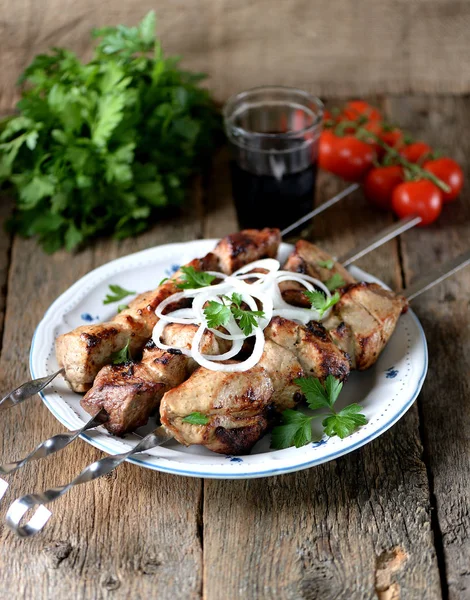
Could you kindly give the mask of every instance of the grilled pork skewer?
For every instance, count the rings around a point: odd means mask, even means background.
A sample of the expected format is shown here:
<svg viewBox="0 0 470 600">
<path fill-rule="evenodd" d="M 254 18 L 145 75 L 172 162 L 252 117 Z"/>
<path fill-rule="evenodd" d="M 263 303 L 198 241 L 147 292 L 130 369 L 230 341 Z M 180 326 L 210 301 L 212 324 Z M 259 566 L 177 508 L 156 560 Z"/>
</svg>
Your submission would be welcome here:
<svg viewBox="0 0 470 600">
<path fill-rule="evenodd" d="M 180 290 L 176 287 L 182 272 L 178 271 L 172 278 L 161 285 L 154 291 L 141 294 L 129 304 L 129 308 L 119 313 L 110 322 L 97 325 L 88 325 L 82 326 L 69 333 L 59 336 L 56 341 L 56 353 L 59 365 L 65 369 L 65 377 L 75 392 L 85 392 L 91 387 L 96 376 L 100 369 L 110 362 L 112 354 L 120 350 L 130 341 L 129 349 L 132 355 L 137 355 L 151 336 L 152 331 L 158 319 L 155 314 L 155 309 L 160 302 Z M 217 245 L 213 252 L 200 259 L 195 259 L 189 263 L 194 269 L 204 271 L 221 271 L 227 274 L 257 259 L 276 256 L 281 238 L 279 230 L 273 229 L 246 230 L 225 237 Z"/>
</svg>

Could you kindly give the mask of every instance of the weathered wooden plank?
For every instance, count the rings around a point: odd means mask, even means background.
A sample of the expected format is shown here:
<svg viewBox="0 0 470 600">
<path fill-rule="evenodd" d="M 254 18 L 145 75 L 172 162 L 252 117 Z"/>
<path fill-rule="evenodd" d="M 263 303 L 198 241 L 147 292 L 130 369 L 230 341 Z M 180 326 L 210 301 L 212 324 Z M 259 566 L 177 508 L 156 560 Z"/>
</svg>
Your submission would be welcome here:
<svg viewBox="0 0 470 600">
<path fill-rule="evenodd" d="M 20 540 L 0 524 L 0 537 L 3 549 L 9 549 L 1 553 L 0 568 L 3 574 L 0 598 L 22 597 L 38 599 L 71 598 L 152 598 L 199 598 L 202 574 L 202 551 L 198 528 L 202 482 L 148 471 L 132 465 L 124 465 L 109 477 L 73 490 L 53 506 L 54 516 L 44 533 L 31 540 Z M 91 248 L 72 257 L 64 252 L 49 256 L 44 255 L 31 240 L 15 239 L 10 271 L 3 353 L 0 362 L 2 390 L 10 389 L 29 378 L 28 365 L 29 341 L 38 322 L 49 304 L 72 283 L 91 269 L 117 256 L 165 242 L 192 239 L 201 235 L 200 210 L 196 204 L 182 219 L 159 223 L 143 236 L 121 242 L 101 241 Z M 59 455 L 43 462 L 32 464 L 10 479 L 11 488 L 2 506 L 1 519 L 10 501 L 20 494 L 67 482 L 86 465 L 104 455 L 80 440 Z M 2 415 L 1 461 L 23 455 L 41 440 L 63 429 L 37 398 Z"/>
<path fill-rule="evenodd" d="M 225 100 L 229 95 L 252 86 L 275 83 L 305 87 L 318 94 L 351 96 L 372 93 L 443 92 L 467 94 L 470 90 L 470 69 L 468 35 L 470 4 L 465 0 L 404 1 L 386 2 L 345 0 L 306 2 L 302 0 L 283 2 L 240 0 L 178 0 L 122 0 L 118 2 L 105 2 L 62 0 L 0 0 L 0 63 L 2 67 L 0 86 L 0 110 L 11 109 L 17 97 L 15 83 L 19 75 L 35 55 L 53 46 L 65 46 L 88 58 L 92 45 L 90 34 L 91 28 L 120 23 L 134 25 L 150 8 L 155 9 L 158 17 L 158 28 L 167 52 L 184 56 L 184 66 L 209 73 L 210 85 L 218 100 Z"/>
<path fill-rule="evenodd" d="M 9 198 L 3 197 L 0 201 L 0 351 L 2 346 L 3 327 L 4 323 L 8 271 L 10 260 L 10 252 L 12 241 L 12 237 L 4 228 L 6 220 L 9 218 L 11 211 L 11 202 Z"/>
<path fill-rule="evenodd" d="M 387 433 L 364 448 L 339 460 L 302 472 L 280 477 L 248 481 L 206 481 L 204 488 L 204 598 L 210 600 L 224 598 L 346 599 L 436 599 L 441 598 L 439 575 L 433 543 L 426 467 L 423 462 L 417 408 L 413 407 L 403 419 Z M 368 209 L 362 196 L 359 192 L 316 220 L 313 229 L 314 238 L 323 246 L 339 254 L 387 225 L 392 218 Z M 392 242 L 364 259 L 360 264 L 395 287 L 401 284 L 396 242 Z M 319 178 L 317 202 L 323 202 L 345 184 L 323 173 Z M 212 188 L 227 192 L 225 169 L 218 167 L 220 180 Z M 217 193 L 216 198 L 223 206 L 225 202 Z M 221 221 L 219 226 L 222 231 L 227 225 Z"/>
<path fill-rule="evenodd" d="M 470 393 L 470 331 L 469 310 L 470 270 L 466 269 L 415 300 L 412 304 L 424 326 L 430 351 L 429 373 L 419 400 L 425 455 L 430 469 L 436 513 L 435 533 L 437 546 L 444 553 L 441 568 L 449 599 L 456 600 L 470 597 L 470 485 L 468 474 L 470 467 Z M 388 103 L 395 119 L 407 126 L 418 137 L 443 150 L 465 167 L 466 187 L 459 201 L 445 207 L 439 221 L 433 226 L 413 231 L 403 237 L 403 249 L 406 279 L 408 283 L 432 267 L 468 249 L 470 230 L 470 208 L 468 183 L 470 176 L 470 100 L 447 97 L 431 98 L 397 98 Z"/>
</svg>

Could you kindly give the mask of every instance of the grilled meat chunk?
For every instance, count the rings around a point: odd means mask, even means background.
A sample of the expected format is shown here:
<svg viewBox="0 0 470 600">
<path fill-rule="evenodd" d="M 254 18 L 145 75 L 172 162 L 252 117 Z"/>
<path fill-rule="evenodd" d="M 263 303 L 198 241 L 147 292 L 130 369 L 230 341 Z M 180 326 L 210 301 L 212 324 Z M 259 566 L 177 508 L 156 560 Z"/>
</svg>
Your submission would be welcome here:
<svg viewBox="0 0 470 600">
<path fill-rule="evenodd" d="M 251 229 L 241 231 L 227 236 L 220 241 L 215 248 L 214 252 L 219 258 L 221 270 L 227 274 L 232 273 L 243 266 L 258 259 L 267 258 L 275 258 L 281 241 L 280 230 L 266 228 L 261 230 Z"/>
<path fill-rule="evenodd" d="M 191 377 L 179 386 L 164 394 L 160 409 L 161 422 L 174 436 L 176 440 L 187 446 L 195 444 L 203 445 L 214 452 L 239 455 L 248 453 L 264 433 L 268 427 L 272 404 L 273 386 L 270 378 L 262 367 L 256 366 L 242 373 L 231 373 L 208 370 L 202 367 L 198 368 Z M 198 411 L 207 417 L 208 423 L 204 425 L 194 425 L 183 420 L 186 416 Z"/>
<path fill-rule="evenodd" d="M 341 264 L 335 261 L 333 257 L 313 244 L 304 240 L 300 240 L 296 243 L 295 248 L 288 258 L 283 268 L 288 271 L 296 273 L 306 274 L 323 282 L 328 281 L 333 275 L 338 274 L 342 277 L 345 283 L 354 283 L 355 279 L 350 274 Z M 305 288 L 300 284 L 292 281 L 288 281 L 280 284 L 282 295 L 285 301 L 296 306 L 310 307 L 310 303 L 303 293 Z M 320 265 L 328 261 L 333 261 L 333 267 L 330 269 Z"/>
<path fill-rule="evenodd" d="M 274 390 L 272 401 L 275 407 L 278 412 L 293 408 L 302 398 L 302 394 L 299 387 L 294 383 L 294 379 L 303 377 L 304 372 L 300 363 L 292 352 L 267 339 L 265 342 L 264 350 L 258 365 L 265 369 L 272 382 Z"/>
<path fill-rule="evenodd" d="M 80 402 L 82 406 L 89 414 L 95 414 L 103 407 L 109 416 L 105 426 L 114 435 L 122 435 L 145 424 L 150 416 L 158 407 L 163 394 L 170 389 L 182 383 L 198 365 L 190 358 L 177 351 L 164 351 L 157 348 L 153 342 L 149 341 L 144 350 L 141 362 L 130 362 L 119 365 L 106 365 L 99 372 L 92 387 Z M 169 345 L 174 344 L 182 347 L 186 344 L 190 345 L 193 337 L 197 330 L 197 326 L 172 324 L 164 329 L 163 342 Z M 211 332 L 207 331 L 201 341 L 201 348 L 204 354 L 217 354 L 226 351 L 228 342 L 219 339 Z"/>
<path fill-rule="evenodd" d="M 161 399 L 164 393 L 174 385 L 181 383 L 187 375 L 187 361 L 184 355 L 172 354 L 155 348 L 147 353 L 146 359 L 139 363 L 130 362 L 118 365 L 107 365 L 101 369 L 95 379 L 94 385 L 81 400 L 82 407 L 90 414 L 95 414 L 102 408 L 107 412 L 108 419 L 104 426 L 112 433 L 116 435 L 122 435 L 139 427 L 145 425 L 151 413 L 158 408 Z M 153 360 L 158 364 L 165 364 L 171 373 L 169 379 L 159 374 L 159 369 L 153 370 L 152 366 Z"/>
<path fill-rule="evenodd" d="M 323 323 L 335 343 L 350 355 L 353 368 L 360 370 L 365 370 L 374 364 L 393 333 L 400 315 L 407 310 L 408 304 L 405 298 L 383 288 L 377 284 L 363 282 L 350 285 L 343 289 L 341 298 L 335 306 L 329 319 Z"/>
<path fill-rule="evenodd" d="M 351 276 L 349 272 L 329 254 L 311 243 L 304 240 L 300 240 L 295 244 L 295 249 L 288 258 L 284 266 L 285 270 L 309 275 L 321 281 L 325 281 L 331 278 L 335 274 L 339 274 L 346 283 L 354 283 L 355 279 Z M 328 269 L 320 264 L 333 260 L 333 267 Z"/>
<path fill-rule="evenodd" d="M 307 327 L 281 317 L 274 317 L 271 322 L 265 330 L 265 338 L 290 351 L 298 360 L 306 376 L 313 376 L 318 378 L 323 382 L 329 374 L 343 381 L 347 379 L 350 371 L 350 363 L 349 358 L 330 338 L 322 325 L 311 321 Z"/>
</svg>

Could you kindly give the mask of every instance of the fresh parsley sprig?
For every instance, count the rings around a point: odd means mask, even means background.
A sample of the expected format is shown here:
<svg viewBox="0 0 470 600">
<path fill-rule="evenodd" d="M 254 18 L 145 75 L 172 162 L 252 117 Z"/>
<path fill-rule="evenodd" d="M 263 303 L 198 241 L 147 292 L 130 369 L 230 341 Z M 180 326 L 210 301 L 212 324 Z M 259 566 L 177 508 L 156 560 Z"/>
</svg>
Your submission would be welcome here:
<svg viewBox="0 0 470 600">
<path fill-rule="evenodd" d="M 319 314 L 320 318 L 322 318 L 324 314 L 328 309 L 336 304 L 340 299 L 340 294 L 336 292 L 328 299 L 322 292 L 315 290 L 311 291 L 305 291 L 303 292 L 310 302 L 312 306 Z"/>
<path fill-rule="evenodd" d="M 193 412 L 182 419 L 184 423 L 189 423 L 193 425 L 204 425 L 208 424 L 210 420 L 207 416 L 200 412 Z"/>
<path fill-rule="evenodd" d="M 343 386 L 341 381 L 329 375 L 323 384 L 318 378 L 313 377 L 296 379 L 295 382 L 301 389 L 306 398 L 308 406 L 311 410 L 326 409 L 327 413 L 315 415 L 306 415 L 301 412 L 289 409 L 282 413 L 281 425 L 274 428 L 272 434 L 271 446 L 275 449 L 282 449 L 294 446 L 298 448 L 312 441 L 312 434 L 311 423 L 314 418 L 323 418 L 322 425 L 325 434 L 330 437 L 336 435 L 342 439 L 352 434 L 358 427 L 367 423 L 367 418 L 361 413 L 362 407 L 354 402 L 338 412 L 334 410 L 334 405 L 339 396 Z"/>
<path fill-rule="evenodd" d="M 129 347 L 130 341 L 129 339 L 125 346 L 120 350 L 116 352 L 111 355 L 111 363 L 115 365 L 123 364 L 132 360 L 132 358 Z"/>
<path fill-rule="evenodd" d="M 215 301 L 209 301 L 204 309 L 204 313 L 206 317 L 208 327 L 213 328 L 227 325 L 232 315 L 246 336 L 252 335 L 253 330 L 258 324 L 258 319 L 265 316 L 264 311 L 258 311 L 246 310 L 241 308 L 243 300 L 241 294 L 233 293 L 231 297 L 225 296 L 222 297 L 222 303 Z"/>
<path fill-rule="evenodd" d="M 0 123 L 0 185 L 10 185 L 16 201 L 16 209 L 10 223 L 12 229 L 24 236 L 37 236 L 45 251 L 52 253 L 64 246 L 70 250 L 100 235 L 112 234 L 119 239 L 135 235 L 148 227 L 166 207 L 185 205 L 190 177 L 201 168 L 215 146 L 221 131 L 221 119 L 208 91 L 199 85 L 204 75 L 181 68 L 177 57 L 166 57 L 156 33 L 156 14 L 151 10 L 137 26 L 103 27 L 92 34 L 97 40 L 91 60 L 85 63 L 69 49 L 57 48 L 35 57 L 20 79 L 23 90 L 17 114 Z"/>
<path fill-rule="evenodd" d="M 119 302 L 128 296 L 137 294 L 136 292 L 127 290 L 116 284 L 109 284 L 110 293 L 108 293 L 103 301 L 103 304 L 110 304 L 115 302 Z M 118 308 L 122 308 L 121 304 Z"/>
<path fill-rule="evenodd" d="M 321 260 L 317 263 L 319 267 L 329 269 L 327 270 L 331 270 L 333 268 L 334 264 L 334 260 L 333 259 L 329 259 L 327 260 Z"/>
<path fill-rule="evenodd" d="M 334 290 L 343 286 L 346 285 L 346 282 L 339 273 L 334 273 L 336 274 L 333 274 L 331 278 L 330 278 L 324 282 L 326 286 L 330 291 L 334 291 Z"/>
<path fill-rule="evenodd" d="M 182 273 L 181 278 L 181 282 L 176 285 L 180 289 L 196 289 L 208 286 L 216 279 L 216 277 L 206 272 L 202 271 L 198 271 L 192 266 L 184 266 L 180 269 Z"/>
</svg>

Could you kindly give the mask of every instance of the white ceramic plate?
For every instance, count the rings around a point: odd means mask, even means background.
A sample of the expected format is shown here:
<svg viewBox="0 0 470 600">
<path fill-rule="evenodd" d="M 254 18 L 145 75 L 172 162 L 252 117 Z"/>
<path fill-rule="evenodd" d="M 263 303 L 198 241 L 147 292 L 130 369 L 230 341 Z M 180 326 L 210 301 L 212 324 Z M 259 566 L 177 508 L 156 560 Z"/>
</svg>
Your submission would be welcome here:
<svg viewBox="0 0 470 600">
<path fill-rule="evenodd" d="M 300 470 L 337 458 L 369 442 L 391 427 L 410 407 L 421 389 L 427 370 L 427 346 L 423 330 L 416 316 L 410 309 L 399 321 L 395 333 L 374 367 L 365 372 L 352 373 L 338 401 L 339 405 L 356 402 L 363 406 L 369 423 L 345 439 L 326 438 L 298 449 L 293 448 L 273 452 L 269 449 L 270 435 L 265 436 L 255 447 L 251 455 L 242 457 L 218 455 L 200 446 L 186 448 L 173 441 L 130 459 L 133 463 L 148 468 L 176 474 L 199 477 L 235 479 L 269 476 Z M 162 278 L 172 273 L 181 265 L 212 250 L 217 240 L 202 240 L 159 246 L 115 260 L 91 272 L 77 282 L 53 303 L 36 330 L 32 343 L 30 357 L 30 370 L 34 379 L 56 371 L 58 367 L 54 351 L 54 341 L 56 337 L 86 323 L 97 323 L 108 320 L 115 313 L 116 305 L 103 305 L 103 300 L 108 290 L 108 285 L 114 283 L 137 292 L 155 288 Z M 78 429 L 90 418 L 80 406 L 80 395 L 70 391 L 63 379 L 58 379 L 41 394 L 45 404 L 58 420 L 70 430 Z M 112 436 L 103 428 L 87 432 L 81 438 L 109 454 L 116 454 L 130 450 L 146 432 L 151 431 L 155 423 L 151 423 L 146 427 L 122 439 Z M 381 281 L 352 266 L 351 272 L 358 280 Z M 283 243 L 280 250 L 280 261 L 284 260 L 293 247 Z"/>
</svg>

